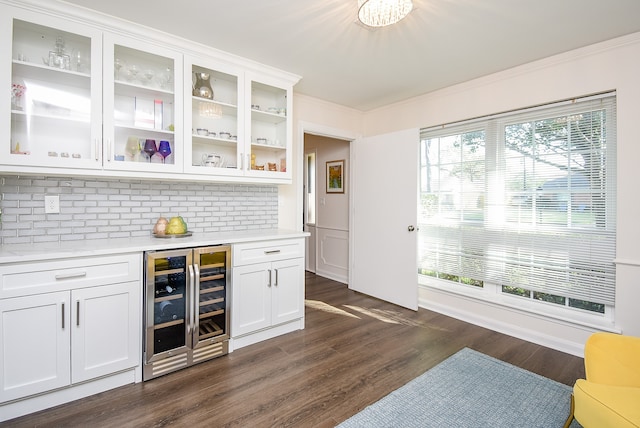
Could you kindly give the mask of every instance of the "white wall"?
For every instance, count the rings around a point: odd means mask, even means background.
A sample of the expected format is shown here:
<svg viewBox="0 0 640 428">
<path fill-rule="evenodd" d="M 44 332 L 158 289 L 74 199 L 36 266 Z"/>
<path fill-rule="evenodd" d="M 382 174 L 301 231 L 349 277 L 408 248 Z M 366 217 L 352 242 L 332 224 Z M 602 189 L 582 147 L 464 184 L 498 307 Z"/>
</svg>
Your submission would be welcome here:
<svg viewBox="0 0 640 428">
<path fill-rule="evenodd" d="M 618 116 L 618 183 L 617 297 L 613 329 L 632 335 L 640 336 L 640 312 L 636 307 L 640 300 L 640 229 L 636 224 L 640 216 L 640 203 L 637 197 L 637 184 L 640 180 L 640 146 L 635 128 L 640 116 L 640 32 L 559 55 L 381 108 L 364 114 L 338 106 L 298 95 L 294 99 L 294 111 L 299 120 L 369 136 L 418 127 L 426 127 L 611 90 L 617 90 Z M 538 343 L 580 355 L 586 337 L 596 329 L 558 320 L 552 321 L 534 315 L 473 301 L 463 297 L 427 288 L 421 288 L 421 305 Z M 296 191 L 293 184 L 288 191 L 280 193 L 281 200 L 291 202 Z M 280 223 L 284 223 L 286 215 L 280 209 Z M 297 202 L 301 213 L 301 199 Z"/>
</svg>

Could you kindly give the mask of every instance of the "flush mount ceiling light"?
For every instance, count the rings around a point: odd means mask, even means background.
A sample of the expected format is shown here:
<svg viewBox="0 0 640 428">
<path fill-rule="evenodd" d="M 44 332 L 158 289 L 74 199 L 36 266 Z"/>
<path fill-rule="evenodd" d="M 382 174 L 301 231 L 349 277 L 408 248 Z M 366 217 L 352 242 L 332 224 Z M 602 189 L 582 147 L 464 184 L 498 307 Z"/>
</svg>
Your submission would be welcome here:
<svg viewBox="0 0 640 428">
<path fill-rule="evenodd" d="M 405 17 L 411 12 L 413 5 L 411 0 L 358 0 L 358 19 L 364 24 L 371 27 L 381 27 L 391 25 L 396 23 Z"/>
</svg>

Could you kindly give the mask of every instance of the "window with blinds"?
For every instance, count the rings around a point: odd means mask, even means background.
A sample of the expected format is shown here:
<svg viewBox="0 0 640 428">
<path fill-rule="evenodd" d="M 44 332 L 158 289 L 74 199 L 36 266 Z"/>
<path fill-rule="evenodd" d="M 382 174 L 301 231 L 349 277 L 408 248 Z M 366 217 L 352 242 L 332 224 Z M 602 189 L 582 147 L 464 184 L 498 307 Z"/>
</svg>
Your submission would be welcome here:
<svg viewBox="0 0 640 428">
<path fill-rule="evenodd" d="M 615 290 L 616 196 L 616 155 L 615 94 L 606 94 L 422 130 L 419 215 L 419 274 L 476 288 L 493 288 L 496 292 L 598 313 L 614 305 Z"/>
</svg>

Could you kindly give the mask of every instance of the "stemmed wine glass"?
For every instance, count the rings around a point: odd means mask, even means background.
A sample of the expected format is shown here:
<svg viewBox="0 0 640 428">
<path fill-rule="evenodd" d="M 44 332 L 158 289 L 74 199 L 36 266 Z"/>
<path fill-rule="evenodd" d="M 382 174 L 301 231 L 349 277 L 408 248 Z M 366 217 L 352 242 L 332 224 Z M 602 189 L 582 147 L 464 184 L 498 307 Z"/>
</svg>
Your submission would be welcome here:
<svg viewBox="0 0 640 428">
<path fill-rule="evenodd" d="M 171 154 L 171 149 L 169 141 L 163 140 L 161 140 L 159 144 L 158 152 L 162 157 L 162 162 L 165 163 L 165 159 Z"/>
<path fill-rule="evenodd" d="M 128 137 L 125 149 L 126 153 L 130 156 L 132 161 L 136 161 L 139 154 L 141 150 L 140 143 L 139 139 L 136 137 L 131 137 L 133 136 L 129 137 Z"/>
<path fill-rule="evenodd" d="M 146 80 L 145 82 L 147 85 L 148 86 L 152 86 L 152 80 L 155 75 L 155 73 L 153 70 L 149 69 L 148 69 L 144 71 L 143 75 Z"/>
<path fill-rule="evenodd" d="M 114 64 L 115 72 L 115 78 L 116 80 L 120 80 L 120 71 L 123 67 L 125 65 L 124 61 L 118 58 L 115 58 Z"/>
<path fill-rule="evenodd" d="M 162 89 L 167 89 L 171 88 L 173 81 L 173 72 L 171 68 L 167 67 L 161 76 L 161 85 Z"/>
<path fill-rule="evenodd" d="M 127 78 L 130 82 L 134 82 L 137 78 L 138 72 L 139 74 L 139 69 L 137 65 L 133 64 L 128 67 L 127 74 Z"/>
<path fill-rule="evenodd" d="M 149 163 L 151 163 L 151 159 L 156 152 L 158 151 L 157 148 L 155 140 L 151 139 L 146 139 L 144 144 L 143 151 L 147 154 L 149 159 Z"/>
</svg>

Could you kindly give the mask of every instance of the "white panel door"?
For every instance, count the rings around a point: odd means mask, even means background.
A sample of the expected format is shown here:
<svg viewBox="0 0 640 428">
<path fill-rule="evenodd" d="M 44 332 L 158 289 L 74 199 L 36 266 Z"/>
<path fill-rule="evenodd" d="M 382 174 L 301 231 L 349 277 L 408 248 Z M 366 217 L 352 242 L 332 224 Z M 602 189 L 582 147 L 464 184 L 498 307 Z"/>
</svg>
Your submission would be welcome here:
<svg viewBox="0 0 640 428">
<path fill-rule="evenodd" d="M 59 292 L 0 300 L 0 403 L 69 385 L 70 381 L 70 347 L 69 292 Z"/>
<path fill-rule="evenodd" d="M 232 286 L 231 337 L 238 337 L 271 326 L 271 292 L 269 272 L 272 263 L 261 263 L 234 267 L 232 271 Z"/>
<path fill-rule="evenodd" d="M 272 326 L 304 317 L 304 260 L 300 258 L 286 260 L 273 262 L 272 267 Z"/>
<path fill-rule="evenodd" d="M 72 334 L 72 382 L 75 383 L 106 375 L 136 366 L 139 362 L 141 321 L 140 312 L 140 282 L 133 281 L 125 283 L 106 286 L 85 288 L 72 291 L 71 310 Z"/>
<path fill-rule="evenodd" d="M 419 155 L 419 129 L 413 129 L 355 140 L 353 144 L 352 178 L 353 190 L 353 215 L 352 232 L 353 256 L 350 288 L 355 290 L 410 309 L 417 310 L 418 299 L 417 272 L 417 234 L 415 230 L 417 223 L 417 179 Z"/>
</svg>

